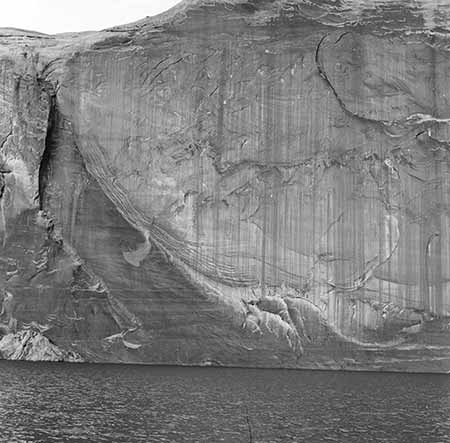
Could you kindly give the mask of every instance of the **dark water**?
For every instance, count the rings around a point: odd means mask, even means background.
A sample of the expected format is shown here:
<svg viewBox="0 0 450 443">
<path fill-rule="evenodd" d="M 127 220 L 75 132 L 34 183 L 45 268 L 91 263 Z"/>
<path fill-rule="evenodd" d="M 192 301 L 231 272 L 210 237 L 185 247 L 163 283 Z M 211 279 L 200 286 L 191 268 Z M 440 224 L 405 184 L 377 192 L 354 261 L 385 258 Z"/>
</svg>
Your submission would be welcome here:
<svg viewBox="0 0 450 443">
<path fill-rule="evenodd" d="M 255 442 L 408 442 L 450 442 L 450 377 L 435 375 L 410 375 L 297 371 L 158 367 L 106 365 L 83 365 L 0 362 L 0 440 L 6 442 L 88 441 L 127 442 L 250 442 L 247 411 Z"/>
</svg>

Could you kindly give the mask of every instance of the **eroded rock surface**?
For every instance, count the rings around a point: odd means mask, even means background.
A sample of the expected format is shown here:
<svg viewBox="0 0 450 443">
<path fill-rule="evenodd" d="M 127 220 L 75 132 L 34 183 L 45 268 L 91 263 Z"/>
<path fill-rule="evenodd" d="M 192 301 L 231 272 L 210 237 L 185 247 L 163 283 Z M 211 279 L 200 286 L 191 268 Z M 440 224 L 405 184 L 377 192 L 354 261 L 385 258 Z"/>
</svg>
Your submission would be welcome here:
<svg viewBox="0 0 450 443">
<path fill-rule="evenodd" d="M 186 364 L 450 371 L 450 180 L 449 36 L 443 16 L 449 15 L 449 4 L 440 5 L 439 14 L 426 1 L 413 7 L 404 2 L 205 1 L 186 1 L 162 16 L 100 32 L 51 36 L 16 30 L 0 31 L 1 114 L 0 119 L 0 225 L 1 241 L 0 266 L 4 291 L 0 326 L 6 335 L 31 323 L 66 352 L 79 352 L 86 360 Z"/>
<path fill-rule="evenodd" d="M 2 358 L 10 360 L 41 361 L 70 362 L 83 362 L 82 358 L 75 353 L 63 351 L 49 341 L 49 339 L 36 330 L 29 329 L 18 332 L 14 334 L 10 333 L 2 337 L 0 341 L 0 354 Z"/>
</svg>

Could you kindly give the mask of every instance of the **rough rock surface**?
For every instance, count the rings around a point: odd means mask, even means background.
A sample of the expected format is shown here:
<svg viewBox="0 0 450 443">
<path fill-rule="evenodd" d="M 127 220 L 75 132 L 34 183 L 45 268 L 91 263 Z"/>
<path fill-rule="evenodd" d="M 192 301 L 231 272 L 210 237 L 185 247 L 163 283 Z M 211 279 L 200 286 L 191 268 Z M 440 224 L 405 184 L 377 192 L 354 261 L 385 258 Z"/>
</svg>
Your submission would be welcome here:
<svg viewBox="0 0 450 443">
<path fill-rule="evenodd" d="M 64 352 L 55 345 L 46 337 L 39 332 L 31 329 L 16 332 L 15 334 L 11 333 L 4 335 L 0 341 L 0 354 L 4 359 L 13 360 L 40 361 L 73 362 L 82 362 L 81 357 L 74 353 L 70 352 Z"/>
<path fill-rule="evenodd" d="M 86 360 L 154 363 L 431 371 L 450 371 L 450 105 L 448 4 L 397 1 L 195 0 L 185 2 L 161 16 L 100 32 L 51 36 L 9 29 L 0 30 L 0 248 L 0 269 L 4 292 L 0 321 L 3 334 L 32 323 L 62 349 L 79 352 Z"/>
</svg>

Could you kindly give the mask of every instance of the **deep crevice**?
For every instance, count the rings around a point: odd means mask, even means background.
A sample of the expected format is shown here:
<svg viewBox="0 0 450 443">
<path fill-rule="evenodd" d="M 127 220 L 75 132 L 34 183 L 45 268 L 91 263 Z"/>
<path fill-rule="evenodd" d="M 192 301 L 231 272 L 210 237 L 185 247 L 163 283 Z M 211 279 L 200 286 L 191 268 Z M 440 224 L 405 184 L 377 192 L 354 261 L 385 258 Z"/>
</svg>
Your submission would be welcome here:
<svg viewBox="0 0 450 443">
<path fill-rule="evenodd" d="M 56 93 L 53 87 L 48 88 L 49 100 L 49 109 L 48 120 L 44 151 L 41 160 L 39 170 L 38 195 L 36 197 L 39 201 L 39 209 L 44 210 L 45 191 L 51 171 L 51 163 L 52 155 L 56 146 L 55 128 L 57 127 L 58 116 L 56 96 Z"/>
</svg>

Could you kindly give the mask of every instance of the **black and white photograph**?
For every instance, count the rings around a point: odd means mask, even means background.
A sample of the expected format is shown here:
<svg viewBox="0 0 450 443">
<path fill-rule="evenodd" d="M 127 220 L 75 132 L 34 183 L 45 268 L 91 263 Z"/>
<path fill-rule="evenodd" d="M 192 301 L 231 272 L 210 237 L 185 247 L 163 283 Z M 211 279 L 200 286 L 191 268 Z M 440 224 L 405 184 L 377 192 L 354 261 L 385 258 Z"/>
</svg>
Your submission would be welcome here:
<svg viewBox="0 0 450 443">
<path fill-rule="evenodd" d="M 0 15 L 0 443 L 74 442 L 219 443 L 450 443 L 450 0 L 1 0 Z"/>
</svg>

